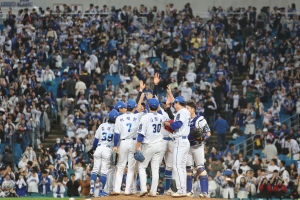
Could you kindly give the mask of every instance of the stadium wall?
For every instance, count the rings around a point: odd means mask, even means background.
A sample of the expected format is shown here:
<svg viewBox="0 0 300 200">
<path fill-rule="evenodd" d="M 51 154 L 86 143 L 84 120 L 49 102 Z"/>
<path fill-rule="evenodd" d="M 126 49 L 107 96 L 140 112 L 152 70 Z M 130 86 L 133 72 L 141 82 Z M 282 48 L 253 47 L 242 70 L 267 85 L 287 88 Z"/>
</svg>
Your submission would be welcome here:
<svg viewBox="0 0 300 200">
<path fill-rule="evenodd" d="M 263 6 L 269 6 L 272 8 L 275 6 L 282 7 L 286 7 L 290 4 L 295 3 L 299 13 L 300 11 L 300 0 L 190 0 L 186 1 L 178 0 L 100 0 L 102 1 L 96 0 L 84 0 L 86 1 L 78 0 L 67 0 L 63 1 L 55 0 L 29 0 L 34 6 L 46 8 L 47 7 L 53 8 L 53 5 L 62 4 L 66 3 L 67 5 L 76 4 L 82 5 L 84 12 L 89 6 L 92 2 L 95 5 L 99 5 L 100 8 L 103 5 L 112 6 L 116 6 L 116 8 L 120 8 L 125 5 L 130 5 L 134 7 L 139 7 L 140 4 L 144 4 L 147 7 L 157 6 L 160 10 L 168 4 L 173 2 L 175 9 L 182 9 L 187 2 L 189 2 L 195 13 L 206 12 L 208 7 L 217 6 L 221 6 L 225 9 L 231 6 L 236 7 L 248 7 L 249 5 L 254 6 L 259 9 Z M 3 0 L 8 1 L 10 0 Z"/>
</svg>

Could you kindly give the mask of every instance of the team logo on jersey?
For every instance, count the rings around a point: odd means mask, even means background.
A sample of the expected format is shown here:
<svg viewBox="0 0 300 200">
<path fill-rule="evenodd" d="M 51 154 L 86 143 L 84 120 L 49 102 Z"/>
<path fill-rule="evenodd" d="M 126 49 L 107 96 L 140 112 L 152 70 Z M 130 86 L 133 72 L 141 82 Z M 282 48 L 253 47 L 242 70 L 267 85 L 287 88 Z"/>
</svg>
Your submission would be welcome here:
<svg viewBox="0 0 300 200">
<path fill-rule="evenodd" d="M 142 130 L 142 124 L 140 124 L 138 130 L 138 132 L 141 132 Z"/>
<path fill-rule="evenodd" d="M 179 113 L 176 117 L 175 121 L 179 121 L 180 119 L 180 115 Z"/>
</svg>

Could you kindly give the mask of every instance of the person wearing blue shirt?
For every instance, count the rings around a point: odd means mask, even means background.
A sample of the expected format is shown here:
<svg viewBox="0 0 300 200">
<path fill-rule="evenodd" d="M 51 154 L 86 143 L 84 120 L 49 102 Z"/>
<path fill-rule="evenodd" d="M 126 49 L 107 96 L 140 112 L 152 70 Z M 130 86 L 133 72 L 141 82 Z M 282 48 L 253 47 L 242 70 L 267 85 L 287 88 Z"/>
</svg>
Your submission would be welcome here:
<svg viewBox="0 0 300 200">
<path fill-rule="evenodd" d="M 283 102 L 283 104 L 282 104 L 285 110 L 285 113 L 288 115 L 292 116 L 293 114 L 293 109 L 295 105 L 291 97 L 293 96 L 289 93 L 288 92 L 287 97 Z"/>
<path fill-rule="evenodd" d="M 117 52 L 115 52 L 117 47 L 117 41 L 113 39 L 113 36 L 111 36 L 109 37 L 108 46 L 108 53 L 111 53 L 109 54 L 113 55 Z"/>
<path fill-rule="evenodd" d="M 239 112 L 236 113 L 235 118 L 235 124 L 238 124 L 240 126 L 241 130 L 243 130 L 244 132 L 245 126 L 245 121 L 247 117 L 247 116 L 244 112 L 244 108 L 241 108 Z"/>
<path fill-rule="evenodd" d="M 219 76 L 222 76 L 226 78 L 227 74 L 227 72 L 224 68 L 222 62 L 221 64 L 220 62 L 219 67 L 215 72 L 215 76 L 216 80 Z"/>
<path fill-rule="evenodd" d="M 48 172 L 44 170 L 43 172 L 42 170 L 42 175 L 43 176 L 39 177 L 39 182 L 38 187 L 39 185 L 39 190 L 40 194 L 45 195 L 50 192 L 51 192 L 50 190 L 50 186 L 51 182 L 49 178 L 48 177 Z"/>
<path fill-rule="evenodd" d="M 269 74 L 269 80 L 267 82 L 267 86 L 269 89 L 269 91 L 273 91 L 275 89 L 276 85 L 276 81 L 274 77 L 273 78 L 273 74 L 271 71 Z"/>
<path fill-rule="evenodd" d="M 221 150 L 226 148 L 226 134 L 228 127 L 227 121 L 222 118 L 221 115 L 218 114 L 219 118 L 215 121 L 213 129 L 217 132 L 218 144 L 218 151 L 222 151 Z"/>
<path fill-rule="evenodd" d="M 135 28 L 133 21 L 132 23 L 131 21 L 130 26 L 128 26 L 127 31 L 129 36 L 131 36 L 134 31 L 135 29 L 136 31 L 136 26 Z"/>
<path fill-rule="evenodd" d="M 229 148 L 228 146 L 224 153 L 223 155 L 226 157 L 229 152 L 231 153 L 231 156 L 232 160 L 235 152 L 235 150 L 234 152 L 235 148 L 233 143 L 229 144 Z"/>
</svg>

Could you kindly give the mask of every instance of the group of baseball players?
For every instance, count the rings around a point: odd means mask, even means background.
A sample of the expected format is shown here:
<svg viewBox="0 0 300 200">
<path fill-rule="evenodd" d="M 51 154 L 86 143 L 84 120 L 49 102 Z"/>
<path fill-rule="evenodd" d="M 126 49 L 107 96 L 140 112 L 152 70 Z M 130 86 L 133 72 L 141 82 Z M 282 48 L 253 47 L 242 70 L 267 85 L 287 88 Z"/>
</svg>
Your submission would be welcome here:
<svg viewBox="0 0 300 200">
<path fill-rule="evenodd" d="M 174 98 L 168 85 L 166 89 L 167 92 L 163 108 L 161 107 L 157 96 L 158 84 L 160 80 L 159 74 L 155 74 L 154 79 L 155 88 L 152 94 L 142 92 L 145 86 L 141 80 L 140 85 L 140 91 L 136 101 L 132 100 L 128 100 L 127 104 L 121 101 L 117 102 L 114 109 L 109 112 L 109 118 L 108 122 L 101 124 L 95 134 L 95 139 L 93 145 L 94 166 L 91 175 L 91 187 L 90 194 L 92 198 L 95 194 L 95 185 L 98 175 L 100 175 L 100 191 L 98 196 L 116 195 L 120 195 L 124 171 L 127 165 L 126 185 L 124 195 L 131 195 L 136 193 L 136 180 L 139 175 L 140 183 L 140 197 L 147 195 L 153 197 L 157 196 L 157 190 L 159 178 L 159 170 L 160 164 L 164 161 L 166 167 L 165 174 L 166 185 L 165 186 L 165 194 L 174 197 L 178 197 L 193 196 L 192 186 L 193 178 L 193 169 L 196 165 L 201 191 L 200 198 L 208 198 L 208 176 L 204 166 L 204 144 L 211 134 L 209 126 L 204 118 L 195 114 L 196 106 L 193 102 L 185 102 L 184 98 L 180 96 Z M 150 163 L 152 172 L 151 187 L 150 191 L 147 190 L 147 180 L 146 169 Z M 119 156 L 116 166 L 111 164 L 110 159 L 111 155 L 117 152 Z M 170 187 L 172 179 L 174 179 L 177 187 L 177 192 L 173 192 Z"/>
</svg>

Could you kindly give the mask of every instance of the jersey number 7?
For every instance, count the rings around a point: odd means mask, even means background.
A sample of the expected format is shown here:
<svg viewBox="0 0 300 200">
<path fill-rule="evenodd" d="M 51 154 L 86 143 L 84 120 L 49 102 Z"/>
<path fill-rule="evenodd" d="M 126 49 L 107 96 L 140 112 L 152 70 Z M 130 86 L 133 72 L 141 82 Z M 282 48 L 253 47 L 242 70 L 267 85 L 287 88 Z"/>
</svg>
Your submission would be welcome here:
<svg viewBox="0 0 300 200">
<path fill-rule="evenodd" d="M 128 126 L 128 132 L 130 132 L 132 125 L 132 123 L 127 123 L 126 126 Z"/>
</svg>

